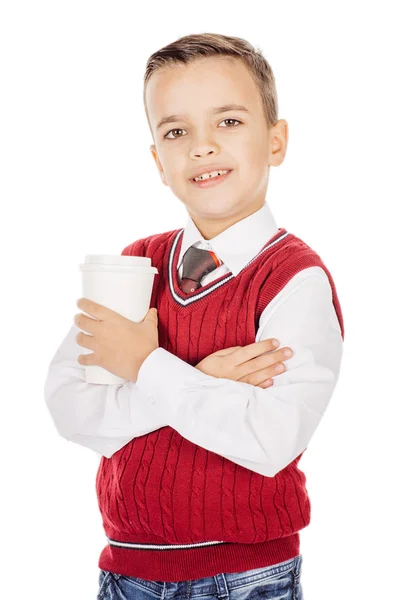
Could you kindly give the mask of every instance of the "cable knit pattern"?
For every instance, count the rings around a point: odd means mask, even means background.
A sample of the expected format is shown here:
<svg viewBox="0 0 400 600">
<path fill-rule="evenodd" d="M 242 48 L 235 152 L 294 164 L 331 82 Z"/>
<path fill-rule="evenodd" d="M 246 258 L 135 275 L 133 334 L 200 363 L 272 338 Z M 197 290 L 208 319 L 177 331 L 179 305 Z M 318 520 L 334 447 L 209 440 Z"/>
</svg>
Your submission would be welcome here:
<svg viewBox="0 0 400 600">
<path fill-rule="evenodd" d="M 101 569 L 128 576 L 161 581 L 173 581 L 195 579 L 223 572 L 238 572 L 278 563 L 299 555 L 299 531 L 310 523 L 311 507 L 306 487 L 306 476 L 298 466 L 300 455 L 273 477 L 265 477 L 201 447 L 184 438 L 171 427 L 167 426 L 134 439 L 108 459 L 102 456 L 96 479 L 97 498 L 108 543 L 98 560 Z M 212 353 L 227 347 L 254 343 L 260 315 L 266 306 L 298 271 L 316 265 L 325 269 L 332 288 L 332 298 L 344 338 L 343 318 L 333 279 L 318 254 L 298 238 L 281 228 L 235 278 L 231 272 L 186 295 L 179 287 L 177 269 L 183 230 L 174 230 L 138 240 L 125 248 L 121 254 L 150 257 L 157 269 L 150 306 L 158 309 L 159 345 L 193 366 Z"/>
</svg>

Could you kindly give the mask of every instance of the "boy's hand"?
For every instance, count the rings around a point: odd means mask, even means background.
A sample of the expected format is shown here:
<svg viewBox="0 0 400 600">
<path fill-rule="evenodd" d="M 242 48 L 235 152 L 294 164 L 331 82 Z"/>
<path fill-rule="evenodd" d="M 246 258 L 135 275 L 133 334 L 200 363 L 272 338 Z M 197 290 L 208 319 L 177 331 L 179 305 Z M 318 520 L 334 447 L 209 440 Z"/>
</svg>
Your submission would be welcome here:
<svg viewBox="0 0 400 600">
<path fill-rule="evenodd" d="M 114 374 L 130 381 L 136 382 L 138 373 L 142 364 L 152 351 L 159 347 L 158 336 L 158 319 L 156 309 L 150 309 L 141 322 L 134 322 L 124 317 L 120 314 L 106 307 L 82 297 L 77 303 L 78 308 L 91 315 L 94 319 L 80 313 L 74 316 L 74 321 L 77 326 L 92 335 L 87 335 L 81 331 L 76 337 L 77 344 L 94 352 L 86 355 L 79 355 L 78 363 L 82 365 L 97 365 L 104 368 Z"/>
<path fill-rule="evenodd" d="M 290 357 L 284 355 L 284 351 L 290 349 L 286 347 L 276 350 L 272 343 L 272 339 L 267 339 L 260 342 L 253 343 L 243 347 L 239 346 L 227 348 L 216 352 L 206 357 L 194 367 L 207 374 L 216 377 L 224 378 L 239 381 L 264 388 L 274 384 L 271 378 L 285 371 L 285 367 L 282 362 Z M 276 371 L 275 369 L 277 365 L 281 365 L 281 371 Z"/>
</svg>

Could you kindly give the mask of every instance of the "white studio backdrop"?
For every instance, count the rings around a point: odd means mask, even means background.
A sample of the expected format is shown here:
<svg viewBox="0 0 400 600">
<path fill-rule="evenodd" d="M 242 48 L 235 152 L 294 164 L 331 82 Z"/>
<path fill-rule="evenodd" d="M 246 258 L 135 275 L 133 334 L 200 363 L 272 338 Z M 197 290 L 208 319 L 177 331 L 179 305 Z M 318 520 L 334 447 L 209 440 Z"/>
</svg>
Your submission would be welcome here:
<svg viewBox="0 0 400 600">
<path fill-rule="evenodd" d="M 289 144 L 284 164 L 271 170 L 267 198 L 279 226 L 299 236 L 319 253 L 334 278 L 343 312 L 346 335 L 341 373 L 332 401 L 301 462 L 312 504 L 311 525 L 300 533 L 303 558 L 303 589 L 307 600 L 370 599 L 392 595 L 399 556 L 398 430 L 400 393 L 397 381 L 399 328 L 398 307 L 399 139 L 398 42 L 394 3 L 249 2 L 229 5 L 207 2 L 189 8 L 184 2 L 140 6 L 136 3 L 75 0 L 65 2 L 9 0 L 0 5 L 0 174 L 2 275 L 2 368 L 1 505 L 3 544 L 2 597 L 86 600 L 97 597 L 98 558 L 106 542 L 95 493 L 95 478 L 99 461 L 95 453 L 58 436 L 44 401 L 43 389 L 49 363 L 71 325 L 81 296 L 79 264 L 90 253 L 117 253 L 137 238 L 185 226 L 186 208 L 162 183 L 149 149 L 152 142 L 142 103 L 142 83 L 146 61 L 152 52 L 186 34 L 208 32 L 243 37 L 262 50 L 276 76 L 280 117 L 289 123 Z"/>
</svg>

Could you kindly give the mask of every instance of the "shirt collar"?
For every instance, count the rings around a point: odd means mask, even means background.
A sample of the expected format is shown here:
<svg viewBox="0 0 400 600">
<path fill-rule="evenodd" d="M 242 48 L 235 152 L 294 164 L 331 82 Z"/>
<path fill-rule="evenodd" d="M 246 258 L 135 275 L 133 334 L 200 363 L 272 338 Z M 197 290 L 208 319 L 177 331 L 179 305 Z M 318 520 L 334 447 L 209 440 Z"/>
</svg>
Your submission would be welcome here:
<svg viewBox="0 0 400 600">
<path fill-rule="evenodd" d="M 204 239 L 190 216 L 189 215 L 183 235 L 181 248 L 178 263 L 179 268 L 186 250 L 195 243 L 201 242 L 210 244 L 210 248 L 223 262 L 231 272 L 235 276 L 258 254 L 265 245 L 279 230 L 268 204 L 265 202 L 260 209 L 234 224 L 220 234 L 209 240 Z"/>
</svg>

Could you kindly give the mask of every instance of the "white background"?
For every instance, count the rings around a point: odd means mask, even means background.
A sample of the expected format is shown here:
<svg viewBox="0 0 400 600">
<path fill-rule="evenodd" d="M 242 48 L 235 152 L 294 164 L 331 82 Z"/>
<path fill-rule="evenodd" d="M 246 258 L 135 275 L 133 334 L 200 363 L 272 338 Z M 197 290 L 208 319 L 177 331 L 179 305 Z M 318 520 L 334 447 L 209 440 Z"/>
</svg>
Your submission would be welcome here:
<svg viewBox="0 0 400 600">
<path fill-rule="evenodd" d="M 97 595 L 98 557 L 106 543 L 95 493 L 97 454 L 58 436 L 44 401 L 43 388 L 49 362 L 72 324 L 81 292 L 79 265 L 87 253 L 119 253 L 137 238 L 185 226 L 186 209 L 161 181 L 149 148 L 152 141 L 142 102 L 142 81 L 149 54 L 185 34 L 210 32 L 243 37 L 262 50 L 275 73 L 280 116 L 289 122 L 289 146 L 284 164 L 271 170 L 267 198 L 278 224 L 303 239 L 319 253 L 334 278 L 344 316 L 345 342 L 341 376 L 329 407 L 299 466 L 305 471 L 312 505 L 312 523 L 301 532 L 304 600 L 344 600 L 398 597 L 399 542 L 398 354 L 399 328 L 398 305 L 399 103 L 398 31 L 393 2 L 248 2 L 234 4 L 172 2 L 139 6 L 132 1 L 3 1 L 0 10 L 0 168 L 2 289 L 1 296 L 2 409 L 1 462 L 2 572 L 1 597 L 93 600 Z"/>
</svg>

